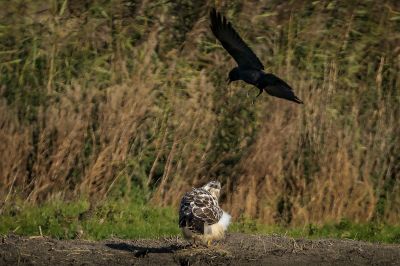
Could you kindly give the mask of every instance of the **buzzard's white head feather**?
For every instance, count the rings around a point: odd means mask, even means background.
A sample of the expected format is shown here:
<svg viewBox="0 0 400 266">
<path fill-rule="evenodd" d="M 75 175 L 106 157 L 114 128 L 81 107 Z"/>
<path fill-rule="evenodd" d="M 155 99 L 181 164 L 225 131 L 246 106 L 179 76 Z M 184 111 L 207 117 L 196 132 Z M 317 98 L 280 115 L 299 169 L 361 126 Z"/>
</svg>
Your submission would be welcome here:
<svg viewBox="0 0 400 266">
<path fill-rule="evenodd" d="M 220 194 L 221 186 L 220 182 L 216 181 L 211 181 L 202 187 L 203 189 L 208 191 L 209 192 L 217 199 L 219 199 Z"/>
</svg>

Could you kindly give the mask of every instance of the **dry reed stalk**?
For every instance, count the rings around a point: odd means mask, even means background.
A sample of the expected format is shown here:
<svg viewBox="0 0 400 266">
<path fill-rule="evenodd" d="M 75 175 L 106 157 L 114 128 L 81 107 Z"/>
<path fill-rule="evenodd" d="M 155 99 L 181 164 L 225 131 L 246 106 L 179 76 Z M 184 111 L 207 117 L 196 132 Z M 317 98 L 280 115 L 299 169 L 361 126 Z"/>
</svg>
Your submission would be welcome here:
<svg viewBox="0 0 400 266">
<path fill-rule="evenodd" d="M 240 8 L 228 9 L 229 3 L 219 4 L 251 45 L 271 72 L 277 73 L 290 83 L 306 104 L 298 106 L 262 95 L 253 105 L 252 89 L 240 82 L 227 88 L 223 80 L 234 63 L 209 34 L 207 6 L 201 6 L 186 17 L 193 17 L 181 43 L 176 44 L 181 27 L 171 5 L 153 6 L 146 0 L 132 12 L 138 16 L 125 18 L 123 2 L 115 1 L 116 9 L 104 9 L 108 16 L 83 13 L 84 19 L 71 15 L 62 16 L 59 12 L 42 12 L 31 19 L 24 15 L 24 20 L 44 28 L 33 36 L 27 34 L 36 30 L 33 26 L 27 32 L 20 30 L 16 39 L 36 40 L 0 54 L 5 57 L 2 70 L 11 77 L 6 86 L 20 90 L 16 98 L 28 93 L 31 85 L 46 94 L 47 100 L 29 109 L 24 102 L 12 105 L 2 98 L 0 102 L 0 148 L 2 156 L 0 163 L 0 200 L 8 201 L 17 196 L 32 202 L 40 202 L 57 196 L 67 199 L 87 195 L 94 201 L 108 196 L 122 186 L 126 197 L 135 187 L 145 191 L 155 204 L 177 206 L 182 193 L 211 179 L 220 179 L 224 185 L 222 204 L 236 217 L 241 215 L 254 217 L 268 223 L 298 224 L 337 221 L 345 217 L 358 221 L 368 221 L 378 217 L 389 222 L 397 222 L 400 209 L 399 155 L 400 133 L 397 123 L 399 114 L 400 62 L 398 38 L 390 9 L 367 3 L 357 7 L 377 14 L 368 18 L 376 31 L 360 34 L 363 28 L 369 28 L 364 19 L 369 13 L 355 12 L 351 4 L 341 3 L 334 9 L 321 2 L 311 4 L 306 1 L 279 5 L 267 11 L 265 1 L 243 3 Z M 20 111 L 37 112 L 32 121 L 21 121 Z M 15 54 L 26 57 L 19 67 L 13 68 Z M 43 76 L 44 82 L 38 84 L 36 76 Z M 42 72 L 34 67 L 45 65 Z M 11 76 L 18 71 L 19 77 Z"/>
</svg>

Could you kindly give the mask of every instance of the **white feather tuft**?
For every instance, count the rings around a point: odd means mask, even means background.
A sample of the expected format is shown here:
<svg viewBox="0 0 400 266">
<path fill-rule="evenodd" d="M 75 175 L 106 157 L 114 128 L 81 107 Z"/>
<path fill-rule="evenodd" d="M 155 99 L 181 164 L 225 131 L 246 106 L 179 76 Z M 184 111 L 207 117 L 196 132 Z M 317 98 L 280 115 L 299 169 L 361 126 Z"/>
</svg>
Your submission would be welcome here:
<svg viewBox="0 0 400 266">
<path fill-rule="evenodd" d="M 224 231 L 226 231 L 230 223 L 231 219 L 231 215 L 230 215 L 224 211 L 223 210 L 223 214 L 221 218 L 218 223 L 219 224 L 223 227 Z"/>
</svg>

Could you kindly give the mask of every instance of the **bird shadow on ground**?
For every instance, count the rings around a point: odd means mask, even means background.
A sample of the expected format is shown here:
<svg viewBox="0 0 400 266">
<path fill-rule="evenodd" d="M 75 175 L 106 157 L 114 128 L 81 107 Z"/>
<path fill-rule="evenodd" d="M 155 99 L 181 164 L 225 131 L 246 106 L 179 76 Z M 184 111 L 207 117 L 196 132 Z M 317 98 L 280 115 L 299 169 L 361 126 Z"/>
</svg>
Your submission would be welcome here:
<svg viewBox="0 0 400 266">
<path fill-rule="evenodd" d="M 122 243 L 107 243 L 106 246 L 112 249 L 114 249 L 124 251 L 133 252 L 136 258 L 137 257 L 144 257 L 148 255 L 150 253 L 173 253 L 179 250 L 184 249 L 187 247 L 184 245 L 179 245 L 173 244 L 168 246 L 160 247 L 153 247 L 139 246 L 130 244 Z"/>
</svg>

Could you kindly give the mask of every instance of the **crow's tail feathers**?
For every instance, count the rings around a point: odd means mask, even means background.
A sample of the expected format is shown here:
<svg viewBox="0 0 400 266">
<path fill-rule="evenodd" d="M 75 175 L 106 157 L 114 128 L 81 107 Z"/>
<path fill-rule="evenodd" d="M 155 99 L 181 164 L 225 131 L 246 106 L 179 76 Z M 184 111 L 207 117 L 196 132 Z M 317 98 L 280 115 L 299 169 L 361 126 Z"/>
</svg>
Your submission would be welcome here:
<svg viewBox="0 0 400 266">
<path fill-rule="evenodd" d="M 296 96 L 295 96 L 291 99 L 290 100 L 299 104 L 303 104 L 303 101 L 301 100 Z"/>
</svg>

